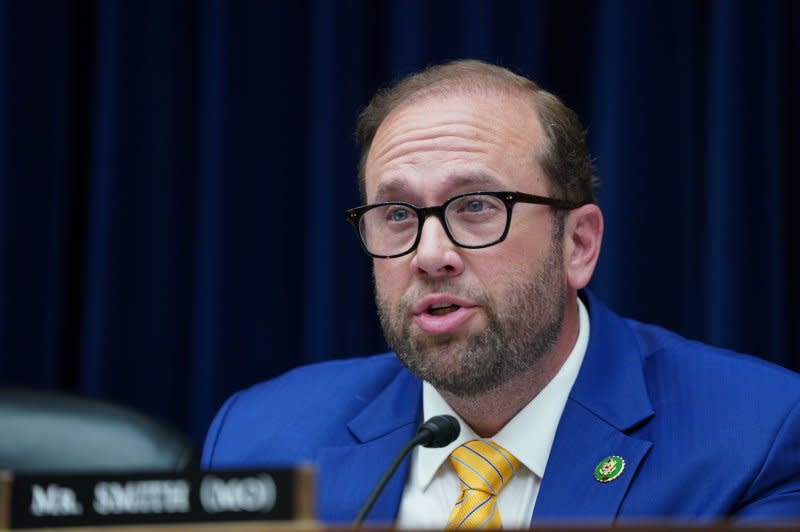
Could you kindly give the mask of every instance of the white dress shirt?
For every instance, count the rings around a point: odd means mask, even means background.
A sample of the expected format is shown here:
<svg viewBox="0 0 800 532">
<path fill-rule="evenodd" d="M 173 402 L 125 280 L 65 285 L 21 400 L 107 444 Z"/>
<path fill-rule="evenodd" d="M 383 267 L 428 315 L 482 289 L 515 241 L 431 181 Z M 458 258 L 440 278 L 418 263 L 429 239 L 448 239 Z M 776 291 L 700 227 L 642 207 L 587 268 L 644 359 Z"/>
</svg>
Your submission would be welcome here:
<svg viewBox="0 0 800 532">
<path fill-rule="evenodd" d="M 513 454 L 523 465 L 498 496 L 498 506 L 504 528 L 528 528 L 557 428 L 570 391 L 578 374 L 587 347 L 590 329 L 589 316 L 583 303 L 578 299 L 579 321 L 579 333 L 574 347 L 556 375 L 537 396 L 510 420 L 492 439 Z M 446 447 L 436 449 L 417 447 L 412 453 L 409 476 L 403 492 L 397 523 L 398 528 L 428 528 L 443 529 L 460 491 L 458 479 L 448 457 L 453 450 L 464 442 L 478 438 L 471 428 L 454 412 L 438 392 L 429 383 L 423 382 L 423 418 L 427 419 L 433 415 L 448 414 L 454 416 L 461 423 L 461 432 L 457 440 Z"/>
</svg>

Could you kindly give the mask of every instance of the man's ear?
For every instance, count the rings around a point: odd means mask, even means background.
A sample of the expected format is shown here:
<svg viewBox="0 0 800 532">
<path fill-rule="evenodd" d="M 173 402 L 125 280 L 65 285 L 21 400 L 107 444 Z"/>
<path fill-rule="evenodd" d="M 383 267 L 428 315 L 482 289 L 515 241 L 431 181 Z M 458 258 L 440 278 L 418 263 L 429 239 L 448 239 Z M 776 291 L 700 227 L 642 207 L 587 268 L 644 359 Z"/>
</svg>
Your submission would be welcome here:
<svg viewBox="0 0 800 532">
<path fill-rule="evenodd" d="M 601 246 L 604 226 L 602 213 L 596 204 L 588 204 L 569 212 L 565 218 L 564 239 L 564 256 L 567 285 L 575 290 L 580 290 L 588 284 L 592 276 L 598 260 Z"/>
</svg>

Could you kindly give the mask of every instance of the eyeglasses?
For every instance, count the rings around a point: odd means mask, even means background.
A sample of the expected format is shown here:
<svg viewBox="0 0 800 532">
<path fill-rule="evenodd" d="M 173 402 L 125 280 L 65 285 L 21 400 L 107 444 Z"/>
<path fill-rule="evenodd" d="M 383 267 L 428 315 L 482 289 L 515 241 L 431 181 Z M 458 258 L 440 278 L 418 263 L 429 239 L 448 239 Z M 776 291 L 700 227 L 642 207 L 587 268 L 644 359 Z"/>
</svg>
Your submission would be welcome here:
<svg viewBox="0 0 800 532">
<path fill-rule="evenodd" d="M 367 254 L 375 258 L 396 258 L 412 252 L 420 241 L 423 225 L 428 216 L 433 215 L 438 218 L 450 240 L 459 247 L 473 249 L 488 247 L 503 241 L 508 234 L 513 206 L 517 203 L 542 204 L 556 209 L 571 210 L 583 205 L 559 199 L 509 191 L 487 191 L 460 194 L 450 198 L 439 206 L 421 207 L 405 202 L 383 202 L 348 209 L 345 213 L 346 218 L 354 227 Z"/>
</svg>

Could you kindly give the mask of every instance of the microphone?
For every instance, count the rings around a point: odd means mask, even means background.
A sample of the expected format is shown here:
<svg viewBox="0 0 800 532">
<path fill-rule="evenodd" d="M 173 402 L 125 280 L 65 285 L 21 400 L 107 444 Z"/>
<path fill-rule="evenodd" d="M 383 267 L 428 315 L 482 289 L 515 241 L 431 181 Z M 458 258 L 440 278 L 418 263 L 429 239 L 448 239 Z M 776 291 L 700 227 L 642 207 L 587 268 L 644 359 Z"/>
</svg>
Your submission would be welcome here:
<svg viewBox="0 0 800 532">
<path fill-rule="evenodd" d="M 378 497 L 405 457 L 415 446 L 420 445 L 430 448 L 439 448 L 447 446 L 457 438 L 460 432 L 460 423 L 451 415 L 438 415 L 430 418 L 420 426 L 415 437 L 407 443 L 405 447 L 400 451 L 388 469 L 378 482 L 356 517 L 352 525 L 353 530 L 359 528 L 363 520 L 372 508 Z"/>
</svg>

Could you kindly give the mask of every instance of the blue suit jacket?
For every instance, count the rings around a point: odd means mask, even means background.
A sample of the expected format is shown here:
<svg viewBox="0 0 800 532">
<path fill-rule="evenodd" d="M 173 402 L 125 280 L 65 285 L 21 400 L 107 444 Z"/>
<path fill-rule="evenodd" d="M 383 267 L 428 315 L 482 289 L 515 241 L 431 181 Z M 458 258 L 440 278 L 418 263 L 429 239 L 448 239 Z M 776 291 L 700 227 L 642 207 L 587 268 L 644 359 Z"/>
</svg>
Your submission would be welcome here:
<svg viewBox="0 0 800 532">
<path fill-rule="evenodd" d="M 618 317 L 590 295 L 584 295 L 593 325 L 586 356 L 561 418 L 534 511 L 533 523 L 569 520 L 606 524 L 618 519 L 652 519 L 709 520 L 731 515 L 742 519 L 800 517 L 800 375 L 757 359 L 728 352 L 690 341 L 662 329 Z M 317 467 L 317 517 L 326 522 L 350 522 L 398 450 L 412 438 L 421 419 L 421 382 L 404 368 L 391 353 L 363 359 L 343 360 L 303 367 L 232 396 L 212 423 L 202 457 L 205 468 L 293 465 L 305 461 Z M 370 521 L 394 521 L 408 471 L 407 459 L 384 491 L 370 515 Z M 621 455 L 627 463 L 621 477 L 606 484 L 596 481 L 592 472 L 600 460 L 609 455 Z"/>
</svg>

